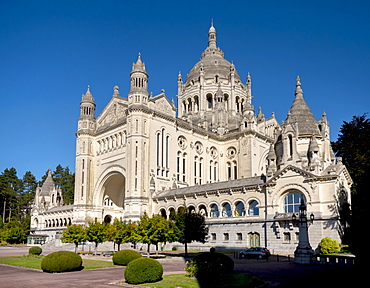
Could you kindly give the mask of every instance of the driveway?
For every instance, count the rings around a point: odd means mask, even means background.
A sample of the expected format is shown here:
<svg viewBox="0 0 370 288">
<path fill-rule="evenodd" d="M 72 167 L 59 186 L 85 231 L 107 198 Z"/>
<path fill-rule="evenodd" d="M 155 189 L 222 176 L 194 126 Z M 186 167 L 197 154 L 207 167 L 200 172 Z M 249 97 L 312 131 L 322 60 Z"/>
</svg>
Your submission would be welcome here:
<svg viewBox="0 0 370 288">
<path fill-rule="evenodd" d="M 281 256 L 277 262 L 277 257 L 273 255 L 270 257 L 269 261 L 252 259 L 233 259 L 235 264 L 235 271 L 257 276 L 266 281 L 266 287 L 312 287 L 316 288 L 325 287 L 362 287 L 365 275 L 360 273 L 352 268 L 344 267 L 313 265 L 300 265 Z M 123 287 L 115 283 L 124 280 L 123 274 L 124 268 L 120 267 L 79 271 L 64 273 L 44 273 L 38 270 L 29 269 L 4 265 L 0 265 L 0 287 L 6 288 L 29 287 L 42 288 L 51 287 L 55 288 L 74 287 L 96 287 L 100 288 L 107 287 Z M 184 261 L 173 261 L 171 262 L 162 262 L 164 269 L 164 274 L 184 273 L 185 264 Z M 14 256 L 27 254 L 28 248 L 18 248 L 0 247 L 0 256 Z"/>
</svg>

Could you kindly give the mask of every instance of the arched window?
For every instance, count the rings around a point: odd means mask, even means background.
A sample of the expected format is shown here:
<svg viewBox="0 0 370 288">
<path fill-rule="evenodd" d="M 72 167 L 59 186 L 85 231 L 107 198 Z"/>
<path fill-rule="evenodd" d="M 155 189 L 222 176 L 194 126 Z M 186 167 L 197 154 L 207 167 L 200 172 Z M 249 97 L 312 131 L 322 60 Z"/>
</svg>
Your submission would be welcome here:
<svg viewBox="0 0 370 288">
<path fill-rule="evenodd" d="M 178 213 L 185 213 L 185 208 L 182 206 L 181 206 L 177 209 Z"/>
<path fill-rule="evenodd" d="M 229 162 L 226 163 L 227 169 L 227 178 L 229 181 L 232 177 L 231 172 L 232 174 L 231 170 L 232 171 L 231 167 L 231 163 Z"/>
<path fill-rule="evenodd" d="M 172 219 L 175 217 L 176 212 L 174 208 L 170 208 L 169 211 L 169 218 Z"/>
<path fill-rule="evenodd" d="M 194 96 L 194 112 L 199 112 L 200 109 L 199 104 L 199 98 L 198 96 Z"/>
<path fill-rule="evenodd" d="M 231 205 L 229 203 L 225 203 L 224 205 L 223 203 L 222 210 L 222 217 L 231 217 L 232 215 Z"/>
<path fill-rule="evenodd" d="M 188 213 L 195 213 L 195 211 L 196 211 L 194 206 L 190 205 L 192 206 L 187 207 Z"/>
<path fill-rule="evenodd" d="M 219 216 L 219 212 L 218 205 L 216 204 L 212 204 L 210 208 L 211 208 L 211 215 L 210 213 L 211 218 L 218 218 Z"/>
<path fill-rule="evenodd" d="M 259 247 L 260 245 L 260 237 L 259 233 L 253 232 L 249 233 L 248 232 L 248 237 L 249 247 Z"/>
<path fill-rule="evenodd" d="M 299 208 L 302 199 L 305 200 L 302 194 L 301 194 L 297 192 L 292 192 L 285 196 L 284 201 L 284 212 L 287 213 L 295 213 L 299 212 Z"/>
<path fill-rule="evenodd" d="M 177 181 L 180 181 L 181 165 L 181 158 L 182 154 L 183 153 L 179 152 L 177 154 L 177 166 L 176 170 L 177 174 Z"/>
<path fill-rule="evenodd" d="M 212 109 L 213 107 L 213 95 L 211 94 L 207 94 L 207 97 L 206 95 L 208 106 L 207 105 L 208 109 Z"/>
<path fill-rule="evenodd" d="M 182 181 L 185 182 L 186 182 L 186 163 L 187 155 L 185 152 L 183 155 L 182 163 L 183 161 L 182 168 L 183 177 Z"/>
<path fill-rule="evenodd" d="M 199 212 L 202 216 L 206 217 L 208 216 L 207 211 L 207 209 L 205 205 L 201 205 L 200 207 L 199 205 Z"/>
<path fill-rule="evenodd" d="M 289 144 L 289 157 L 291 158 L 293 155 L 293 142 L 292 135 L 290 135 L 288 136 Z"/>
<path fill-rule="evenodd" d="M 170 137 L 166 132 L 164 128 L 160 130 L 162 131 L 157 132 L 156 137 L 156 156 L 157 172 L 157 176 L 159 176 L 168 177 L 169 169 L 169 143 Z"/>
<path fill-rule="evenodd" d="M 258 207 L 259 203 L 255 200 L 253 200 L 249 202 L 248 208 L 249 216 L 255 216 L 259 215 L 259 209 Z"/>
<path fill-rule="evenodd" d="M 167 219 L 166 209 L 165 211 L 165 209 L 161 209 L 160 211 L 160 215 L 165 219 Z"/>
<path fill-rule="evenodd" d="M 241 112 L 241 108 L 240 107 L 241 105 L 239 96 L 237 96 L 235 101 L 236 107 L 236 111 L 237 113 Z"/>
<path fill-rule="evenodd" d="M 245 207 L 243 202 L 240 201 L 236 203 L 235 208 L 234 214 L 236 217 L 241 216 L 245 216 Z"/>
</svg>

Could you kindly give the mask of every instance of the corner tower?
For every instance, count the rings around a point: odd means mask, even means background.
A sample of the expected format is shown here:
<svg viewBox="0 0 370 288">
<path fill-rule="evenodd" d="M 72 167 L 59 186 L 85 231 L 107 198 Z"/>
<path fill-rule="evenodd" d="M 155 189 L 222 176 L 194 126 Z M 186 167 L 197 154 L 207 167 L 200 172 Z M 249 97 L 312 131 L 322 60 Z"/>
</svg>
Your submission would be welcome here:
<svg viewBox="0 0 370 288">
<path fill-rule="evenodd" d="M 93 148 L 93 136 L 96 128 L 95 109 L 96 105 L 93 97 L 90 91 L 90 86 L 88 86 L 86 93 L 82 95 L 82 100 L 80 104 L 80 117 L 78 120 L 78 130 L 76 134 L 76 160 L 75 189 L 74 204 L 78 204 L 91 205 L 93 196 L 93 183 L 92 179 L 93 167 L 92 163 L 94 159 Z"/>
<path fill-rule="evenodd" d="M 130 74 L 130 90 L 128 94 L 127 132 L 127 151 L 131 151 L 127 155 L 127 177 L 126 181 L 125 210 L 130 215 L 131 219 L 138 219 L 142 215 L 144 211 L 148 212 L 149 206 L 149 128 L 149 124 L 148 103 L 149 99 L 148 88 L 148 75 L 144 64 L 141 59 L 141 55 L 139 52 L 137 61 L 132 66 L 132 70 Z"/>
</svg>

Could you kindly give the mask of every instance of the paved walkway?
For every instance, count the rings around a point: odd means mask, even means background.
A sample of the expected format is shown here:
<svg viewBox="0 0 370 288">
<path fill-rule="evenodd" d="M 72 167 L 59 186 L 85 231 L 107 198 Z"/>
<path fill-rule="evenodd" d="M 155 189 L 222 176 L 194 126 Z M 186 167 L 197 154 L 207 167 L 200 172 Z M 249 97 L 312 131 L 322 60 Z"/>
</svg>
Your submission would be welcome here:
<svg viewBox="0 0 370 288">
<path fill-rule="evenodd" d="M 301 265 L 290 262 L 285 258 L 280 257 L 279 263 L 276 256 L 271 256 L 269 261 L 264 260 L 246 259 L 233 259 L 235 264 L 235 271 L 252 275 L 258 276 L 266 281 L 266 287 L 312 287 L 316 288 L 323 287 L 362 287 L 364 282 L 360 277 L 365 275 L 359 273 L 352 268 L 314 265 Z M 85 287 L 95 287 L 99 288 L 108 287 L 122 287 L 117 282 L 124 280 L 123 274 L 124 268 L 120 267 L 102 269 L 86 270 L 64 273 L 53 273 L 55 274 L 44 273 L 38 270 L 29 269 L 4 265 L 0 265 L 0 287 L 6 288 L 29 287 L 42 288 L 51 287 L 55 288 L 74 287 L 84 288 Z M 164 274 L 169 274 L 184 273 L 185 261 L 173 261 L 171 262 L 162 262 L 164 269 Z M 0 247 L 0 256 L 14 256 L 27 254 L 29 248 L 18 248 Z"/>
</svg>

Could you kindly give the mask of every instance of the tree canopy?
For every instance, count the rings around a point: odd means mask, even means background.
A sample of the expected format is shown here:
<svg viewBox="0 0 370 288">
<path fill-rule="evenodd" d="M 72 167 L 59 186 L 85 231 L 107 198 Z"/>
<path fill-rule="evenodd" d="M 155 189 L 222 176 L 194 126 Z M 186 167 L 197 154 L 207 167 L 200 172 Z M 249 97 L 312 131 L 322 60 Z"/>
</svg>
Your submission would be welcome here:
<svg viewBox="0 0 370 288">
<path fill-rule="evenodd" d="M 69 226 L 68 226 L 66 230 L 63 230 L 61 239 L 63 243 L 74 243 L 75 245 L 75 253 L 77 253 L 78 243 L 81 242 L 85 241 L 86 237 L 85 231 L 85 227 L 82 225 L 73 224 Z"/>
<path fill-rule="evenodd" d="M 346 166 L 352 178 L 353 182 L 351 189 L 352 198 L 351 209 L 351 213 L 349 221 L 350 226 L 346 234 L 347 240 L 350 247 L 351 251 L 359 256 L 363 253 L 362 243 L 364 227 L 366 227 L 367 214 L 369 201 L 370 173 L 370 119 L 367 118 L 367 113 L 360 116 L 353 116 L 350 122 L 344 121 L 341 127 L 337 142 L 332 143 L 333 149 L 337 157 L 342 157 L 342 161 Z"/>
<path fill-rule="evenodd" d="M 205 219 L 203 215 L 199 213 L 192 211 L 182 209 L 172 217 L 177 228 L 177 241 L 185 245 L 185 255 L 187 255 L 187 244 L 188 244 L 194 241 L 198 242 L 205 243 L 208 232 L 208 228 L 205 223 Z"/>
<path fill-rule="evenodd" d="M 9 242 L 20 243 L 25 241 L 29 232 L 30 214 L 35 195 L 37 185 L 41 186 L 47 177 L 47 173 L 43 176 L 41 181 L 37 181 L 35 176 L 29 170 L 24 174 L 22 178 L 18 177 L 16 169 L 13 167 L 4 169 L 0 174 L 0 240 L 5 240 Z M 71 173 L 68 167 L 64 168 L 60 165 L 58 165 L 52 175 L 57 187 L 60 187 L 62 191 L 64 200 L 64 204 L 69 204 L 73 203 L 74 193 L 74 173 Z M 19 222 L 19 226 L 15 227 L 14 226 L 17 221 Z"/>
</svg>

